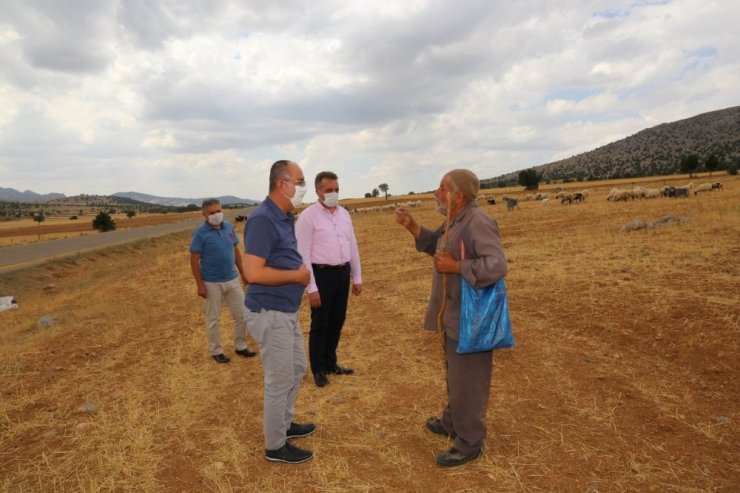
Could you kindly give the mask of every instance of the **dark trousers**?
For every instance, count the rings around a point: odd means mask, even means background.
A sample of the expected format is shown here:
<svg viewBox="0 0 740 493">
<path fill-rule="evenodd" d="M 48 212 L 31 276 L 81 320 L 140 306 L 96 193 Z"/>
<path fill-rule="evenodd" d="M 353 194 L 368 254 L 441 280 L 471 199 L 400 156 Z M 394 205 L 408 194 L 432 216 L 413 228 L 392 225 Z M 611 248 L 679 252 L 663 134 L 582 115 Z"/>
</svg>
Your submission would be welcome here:
<svg viewBox="0 0 740 493">
<path fill-rule="evenodd" d="M 309 336 L 309 357 L 312 372 L 329 371 L 337 365 L 337 357 L 336 353 L 343 325 L 345 320 L 350 286 L 350 265 L 346 264 L 340 268 L 319 268 L 314 265 L 313 270 L 314 278 L 319 291 L 321 302 L 320 308 L 311 308 L 311 324 Z"/>
<path fill-rule="evenodd" d="M 483 447 L 486 434 L 486 421 L 487 407 L 490 391 L 493 356 L 493 351 L 465 354 L 457 354 L 457 342 L 445 336 L 445 355 L 447 366 L 447 381 L 448 403 L 443 412 L 442 423 L 446 430 L 453 431 L 458 435 L 453 445 L 456 449 L 466 454 L 473 452 Z"/>
</svg>

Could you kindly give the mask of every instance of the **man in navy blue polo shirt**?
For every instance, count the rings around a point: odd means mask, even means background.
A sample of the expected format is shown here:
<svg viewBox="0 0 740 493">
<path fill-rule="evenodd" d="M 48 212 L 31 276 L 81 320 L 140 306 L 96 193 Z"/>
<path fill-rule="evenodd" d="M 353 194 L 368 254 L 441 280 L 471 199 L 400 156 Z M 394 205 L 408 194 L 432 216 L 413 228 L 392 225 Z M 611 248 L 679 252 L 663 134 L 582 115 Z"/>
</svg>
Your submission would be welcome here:
<svg viewBox="0 0 740 493">
<path fill-rule="evenodd" d="M 293 446 L 287 439 L 309 436 L 317 429 L 313 423 L 300 424 L 293 422 L 296 398 L 307 367 L 302 332 L 298 316 L 298 312 L 303 293 L 310 279 L 310 275 L 298 250 L 294 227 L 295 218 L 292 212 L 301 202 L 306 192 L 306 184 L 301 167 L 290 161 L 282 160 L 274 163 L 270 171 L 268 196 L 249 216 L 245 232 L 245 265 L 249 286 L 245 301 L 250 332 L 259 345 L 264 372 L 264 435 L 267 460 L 295 464 L 311 460 L 313 452 Z"/>
<path fill-rule="evenodd" d="M 238 248 L 239 240 L 234 228 L 231 224 L 223 220 L 223 214 L 219 199 L 205 199 L 202 205 L 205 222 L 193 232 L 190 249 L 191 255 L 191 269 L 196 282 L 198 295 L 205 299 L 206 329 L 209 350 L 214 360 L 219 363 L 227 363 L 231 360 L 224 354 L 220 339 L 220 317 L 222 302 L 226 301 L 234 321 L 235 354 L 244 357 L 254 357 L 256 353 L 248 349 L 246 341 L 247 326 L 246 311 L 243 304 L 244 294 L 241 282 L 246 284 L 241 255 Z"/>
</svg>

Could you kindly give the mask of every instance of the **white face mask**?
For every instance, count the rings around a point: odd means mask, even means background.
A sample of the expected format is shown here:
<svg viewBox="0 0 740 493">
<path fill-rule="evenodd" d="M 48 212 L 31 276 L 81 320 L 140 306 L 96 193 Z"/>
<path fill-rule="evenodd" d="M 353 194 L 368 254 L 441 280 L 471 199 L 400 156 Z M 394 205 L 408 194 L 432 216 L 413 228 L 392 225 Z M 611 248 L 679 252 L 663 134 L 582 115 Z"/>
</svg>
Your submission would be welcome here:
<svg viewBox="0 0 740 493">
<path fill-rule="evenodd" d="M 307 192 L 307 186 L 294 186 L 295 190 L 293 197 L 285 197 L 289 198 L 294 208 L 299 206 L 302 203 L 303 199 Z"/>
<path fill-rule="evenodd" d="M 224 216 L 223 212 L 220 212 L 208 215 L 207 220 L 208 223 L 214 226 L 218 226 L 219 225 L 223 222 Z"/>
<path fill-rule="evenodd" d="M 339 196 L 338 192 L 330 192 L 324 194 L 324 198 L 323 203 L 326 207 L 333 208 L 337 206 L 338 202 Z"/>
</svg>

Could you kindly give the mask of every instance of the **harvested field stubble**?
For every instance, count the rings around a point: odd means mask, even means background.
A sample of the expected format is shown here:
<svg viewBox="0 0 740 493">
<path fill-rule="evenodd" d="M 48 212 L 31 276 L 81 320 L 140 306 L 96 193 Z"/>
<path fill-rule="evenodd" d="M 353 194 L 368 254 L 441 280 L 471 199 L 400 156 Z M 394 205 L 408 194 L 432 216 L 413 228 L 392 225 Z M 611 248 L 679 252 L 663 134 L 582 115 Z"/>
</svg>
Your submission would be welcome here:
<svg viewBox="0 0 740 493">
<path fill-rule="evenodd" d="M 454 470 L 436 468 L 433 455 L 450 444 L 424 430 L 425 417 L 439 413 L 445 401 L 440 336 L 420 330 L 429 287 L 431 261 L 414 251 L 412 240 L 389 213 L 354 216 L 363 262 L 364 291 L 352 298 L 340 350 L 341 362 L 357 369 L 354 376 L 333 377 L 329 386 L 318 390 L 307 376 L 299 396 L 298 419 L 316 421 L 320 431 L 295 443 L 314 450 L 316 459 L 299 467 L 266 463 L 262 443 L 262 375 L 259 359 L 232 358 L 230 365 L 216 365 L 207 355 L 202 310 L 188 267 L 188 233 L 172 235 L 0 276 L 0 295 L 15 295 L 21 309 L 0 313 L 0 488 L 9 491 L 456 491 L 735 491 L 740 481 L 738 426 L 738 365 L 740 182 L 726 177 L 724 191 L 689 198 L 611 203 L 605 200 L 609 188 L 595 189 L 585 204 L 544 207 L 535 202 L 521 202 L 521 210 L 508 215 L 503 205 L 485 206 L 498 220 L 510 265 L 507 283 L 518 348 L 496 353 L 488 420 L 487 451 L 480 460 Z M 666 215 L 686 216 L 685 222 L 622 234 L 621 225 L 636 218 L 652 222 Z M 426 225 L 438 225 L 442 219 L 428 205 L 411 212 Z M 222 335 L 229 356 L 233 352 L 230 315 L 225 311 Z M 305 302 L 300 313 L 305 333 L 309 327 L 309 313 Z M 54 320 L 48 328 L 37 323 L 47 314 Z"/>
</svg>

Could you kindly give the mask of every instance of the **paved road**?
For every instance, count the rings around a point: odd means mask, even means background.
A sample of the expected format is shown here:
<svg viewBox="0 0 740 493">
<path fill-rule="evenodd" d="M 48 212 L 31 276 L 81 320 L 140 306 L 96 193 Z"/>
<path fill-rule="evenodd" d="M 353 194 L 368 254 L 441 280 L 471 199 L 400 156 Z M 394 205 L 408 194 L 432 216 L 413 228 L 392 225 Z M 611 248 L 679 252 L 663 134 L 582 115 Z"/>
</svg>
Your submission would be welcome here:
<svg viewBox="0 0 740 493">
<path fill-rule="evenodd" d="M 143 239 L 151 238 L 193 229 L 202 222 L 202 219 L 190 219 L 190 220 L 154 226 L 107 232 L 41 242 L 0 248 L 0 272 L 9 272 L 41 263 L 48 260 L 123 244 Z M 239 214 L 248 214 L 252 208 L 225 212 L 230 219 Z"/>
</svg>

